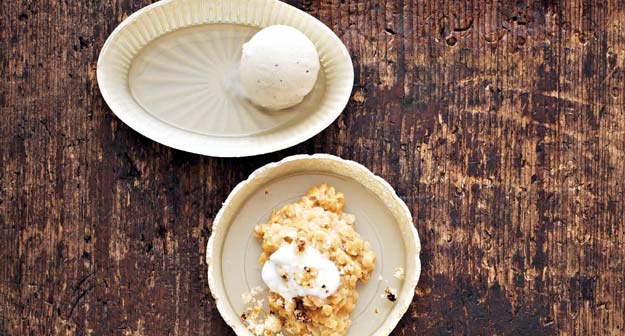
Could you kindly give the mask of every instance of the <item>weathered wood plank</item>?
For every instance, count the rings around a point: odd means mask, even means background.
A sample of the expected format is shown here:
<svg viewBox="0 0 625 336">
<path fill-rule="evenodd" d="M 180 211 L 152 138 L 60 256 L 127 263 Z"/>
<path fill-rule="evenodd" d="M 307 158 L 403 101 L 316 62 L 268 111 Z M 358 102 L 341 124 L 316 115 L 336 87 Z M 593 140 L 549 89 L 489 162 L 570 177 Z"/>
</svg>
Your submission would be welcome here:
<svg viewBox="0 0 625 336">
<path fill-rule="evenodd" d="M 424 270 L 414 302 L 394 334 L 623 334 L 625 326 L 625 219 L 625 2 L 559 1 L 338 1 L 288 1 L 322 20 L 337 33 L 352 53 L 356 74 L 353 98 L 342 116 L 323 133 L 300 145 L 277 153 L 246 159 L 214 159 L 183 153 L 158 145 L 129 129 L 112 114 L 98 93 L 95 70 L 98 51 L 116 24 L 151 1 L 5 1 L 0 4 L 0 112 L 0 335 L 66 335 L 222 335 L 231 333 L 215 309 L 207 284 L 204 253 L 212 219 L 232 187 L 260 165 L 296 153 L 328 152 L 361 162 L 389 181 L 410 206 L 422 239 Z"/>
</svg>

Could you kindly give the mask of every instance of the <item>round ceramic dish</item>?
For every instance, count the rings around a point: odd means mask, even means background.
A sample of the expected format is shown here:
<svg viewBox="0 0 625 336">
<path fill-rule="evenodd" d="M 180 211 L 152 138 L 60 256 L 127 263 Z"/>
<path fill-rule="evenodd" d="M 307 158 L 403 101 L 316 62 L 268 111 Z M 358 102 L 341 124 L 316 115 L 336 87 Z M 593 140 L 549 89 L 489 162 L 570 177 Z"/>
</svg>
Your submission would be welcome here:
<svg viewBox="0 0 625 336">
<path fill-rule="evenodd" d="M 394 328 L 411 303 L 420 273 L 420 242 L 407 206 L 396 194 L 389 184 L 358 163 L 341 159 L 333 155 L 318 154 L 291 156 L 279 162 L 266 165 L 253 172 L 248 179 L 238 184 L 230 194 L 215 218 L 207 249 L 208 276 L 210 288 L 220 314 L 238 335 L 252 335 L 241 322 L 239 317 L 246 307 L 242 298 L 243 294 L 258 286 L 266 288 L 263 283 L 258 258 L 261 253 L 260 245 L 254 235 L 254 226 L 269 219 L 271 210 L 296 201 L 312 186 L 322 183 L 328 183 L 344 194 L 346 202 L 344 210 L 356 216 L 356 229 L 371 245 L 376 254 L 376 268 L 369 282 L 359 286 L 359 301 L 351 315 L 352 325 L 348 335 L 388 335 Z M 397 290 L 398 298 L 395 302 L 388 301 L 384 296 L 385 287 L 391 287 Z M 405 277 L 402 281 L 392 275 L 399 266 L 405 270 Z"/>
<path fill-rule="evenodd" d="M 143 8 L 126 19 L 115 29 L 102 48 L 98 61 L 97 72 L 98 85 L 105 100 L 114 113 L 125 123 L 148 138 L 173 148 L 209 156 L 236 157 L 255 155 L 279 150 L 302 142 L 320 132 L 335 120 L 347 104 L 352 88 L 354 74 L 350 56 L 339 38 L 325 25 L 313 17 L 287 4 L 274 0 L 164 0 Z M 321 69 L 315 87 L 303 102 L 289 109 L 275 112 L 262 111 L 244 98 L 237 72 L 241 54 L 241 46 L 263 27 L 277 24 L 288 25 L 296 28 L 308 36 L 315 45 L 320 56 Z"/>
</svg>

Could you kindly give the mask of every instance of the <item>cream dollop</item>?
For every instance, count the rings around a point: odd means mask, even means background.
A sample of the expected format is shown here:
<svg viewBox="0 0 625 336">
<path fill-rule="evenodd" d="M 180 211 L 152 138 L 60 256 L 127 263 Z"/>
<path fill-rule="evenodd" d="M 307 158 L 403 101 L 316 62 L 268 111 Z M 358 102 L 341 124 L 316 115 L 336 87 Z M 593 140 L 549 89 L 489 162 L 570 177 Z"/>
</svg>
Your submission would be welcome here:
<svg viewBox="0 0 625 336">
<path fill-rule="evenodd" d="M 273 253 L 263 266 L 262 271 L 262 276 L 263 280 L 270 290 L 279 294 L 284 298 L 289 299 L 294 297 L 310 295 L 325 298 L 333 294 L 338 289 L 340 282 L 340 275 L 337 266 L 319 251 L 311 246 L 306 246 L 304 250 L 300 251 L 294 243 L 282 245 L 277 251 Z M 317 276 L 312 277 L 312 281 L 307 281 L 310 276 L 311 272 Z M 301 286 L 302 281 L 309 284 L 306 286 Z"/>
</svg>

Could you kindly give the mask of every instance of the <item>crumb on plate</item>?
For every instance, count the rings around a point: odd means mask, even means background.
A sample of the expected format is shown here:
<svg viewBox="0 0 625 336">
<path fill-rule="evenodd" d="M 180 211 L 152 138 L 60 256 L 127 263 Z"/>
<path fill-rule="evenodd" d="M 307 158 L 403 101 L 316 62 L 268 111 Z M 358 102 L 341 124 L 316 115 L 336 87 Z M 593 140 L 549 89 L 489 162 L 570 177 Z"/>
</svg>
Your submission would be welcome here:
<svg viewBox="0 0 625 336">
<path fill-rule="evenodd" d="M 400 267 L 396 267 L 394 272 L 393 275 L 396 278 L 400 280 L 404 280 L 405 276 L 405 273 L 404 268 Z"/>
<path fill-rule="evenodd" d="M 395 289 L 390 287 L 386 287 L 385 290 L 385 296 L 389 301 L 394 302 L 397 300 L 397 294 Z"/>
</svg>

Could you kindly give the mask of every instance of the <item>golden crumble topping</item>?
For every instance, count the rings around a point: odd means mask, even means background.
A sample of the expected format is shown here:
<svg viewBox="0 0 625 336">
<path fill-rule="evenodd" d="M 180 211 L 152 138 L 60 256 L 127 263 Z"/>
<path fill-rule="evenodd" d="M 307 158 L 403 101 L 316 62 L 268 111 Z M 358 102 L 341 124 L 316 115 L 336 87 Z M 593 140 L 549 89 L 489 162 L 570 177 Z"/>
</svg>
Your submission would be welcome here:
<svg viewBox="0 0 625 336">
<path fill-rule="evenodd" d="M 256 226 L 255 231 L 260 241 L 263 252 L 258 261 L 262 265 L 284 244 L 295 243 L 301 252 L 309 243 L 335 264 L 340 273 L 340 284 L 335 293 L 324 299 L 317 296 L 310 295 L 288 299 L 283 298 L 280 294 L 270 291 L 267 296 L 270 312 L 263 334 L 267 336 L 276 335 L 281 332 L 293 335 L 345 335 L 351 323 L 349 315 L 353 310 L 358 299 L 357 286 L 358 280 L 367 282 L 375 266 L 375 254 L 368 243 L 354 230 L 355 216 L 343 212 L 344 195 L 331 186 L 323 184 L 313 187 L 296 203 L 288 204 L 273 212 L 268 222 Z M 315 283 L 316 269 L 308 267 L 299 281 L 299 285 L 308 286 Z"/>
</svg>

